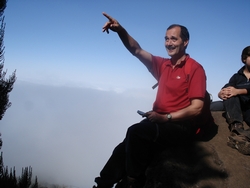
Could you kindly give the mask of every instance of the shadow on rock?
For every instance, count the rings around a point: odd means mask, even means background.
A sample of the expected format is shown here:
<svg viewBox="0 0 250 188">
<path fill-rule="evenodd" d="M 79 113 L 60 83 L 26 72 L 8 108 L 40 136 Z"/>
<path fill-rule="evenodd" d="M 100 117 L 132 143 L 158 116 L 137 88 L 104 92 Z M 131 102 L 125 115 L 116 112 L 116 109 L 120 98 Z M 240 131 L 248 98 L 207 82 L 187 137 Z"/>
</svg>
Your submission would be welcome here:
<svg viewBox="0 0 250 188">
<path fill-rule="evenodd" d="M 186 145 L 176 148 L 169 148 L 165 149 L 160 153 L 156 157 L 153 162 L 148 168 L 146 173 L 147 179 L 146 183 L 145 188 L 188 188 L 197 187 L 202 188 L 223 187 L 227 187 L 228 174 L 225 169 L 223 163 L 220 159 L 216 151 L 213 146 L 207 142 L 197 141 L 190 144 Z"/>
</svg>

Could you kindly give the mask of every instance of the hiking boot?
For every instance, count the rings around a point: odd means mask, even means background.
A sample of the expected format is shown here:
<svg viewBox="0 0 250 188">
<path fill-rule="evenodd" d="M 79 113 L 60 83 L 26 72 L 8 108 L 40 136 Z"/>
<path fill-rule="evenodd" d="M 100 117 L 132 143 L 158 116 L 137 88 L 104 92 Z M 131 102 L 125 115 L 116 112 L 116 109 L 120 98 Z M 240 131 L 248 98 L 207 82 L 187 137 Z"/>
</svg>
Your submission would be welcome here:
<svg viewBox="0 0 250 188">
<path fill-rule="evenodd" d="M 136 182 L 137 181 L 133 178 L 127 177 L 127 184 L 126 188 L 137 188 L 135 184 Z"/>
<path fill-rule="evenodd" d="M 94 185 L 93 188 L 111 188 L 114 186 L 107 183 L 109 182 L 107 182 L 100 177 L 96 177 L 95 180 L 95 181 L 97 184 L 97 186 Z"/>
<path fill-rule="evenodd" d="M 128 178 L 124 178 L 122 179 L 116 184 L 115 188 L 126 188 L 127 181 L 125 180 Z"/>
<path fill-rule="evenodd" d="M 229 136 L 228 135 L 228 140 L 227 145 L 232 148 L 235 149 L 236 149 L 241 153 L 245 155 L 250 155 L 250 140 L 246 137 L 243 135 L 238 135 L 234 133 Z"/>
<path fill-rule="evenodd" d="M 241 134 L 239 133 L 241 132 L 245 129 L 244 128 L 243 124 L 239 122 L 235 122 L 235 123 L 230 124 L 229 128 L 231 132 L 233 132 L 237 134 Z"/>
<path fill-rule="evenodd" d="M 94 185 L 92 188 L 109 188 L 111 187 L 107 187 L 99 186 L 100 185 L 96 186 Z"/>
<path fill-rule="evenodd" d="M 138 183 L 140 182 L 136 180 L 136 179 L 128 177 L 125 177 L 117 183 L 115 187 L 116 188 L 143 188 L 143 187 L 142 183 Z"/>
<path fill-rule="evenodd" d="M 110 188 L 112 187 L 101 186 L 99 185 L 95 186 L 95 185 L 91 188 Z"/>
</svg>

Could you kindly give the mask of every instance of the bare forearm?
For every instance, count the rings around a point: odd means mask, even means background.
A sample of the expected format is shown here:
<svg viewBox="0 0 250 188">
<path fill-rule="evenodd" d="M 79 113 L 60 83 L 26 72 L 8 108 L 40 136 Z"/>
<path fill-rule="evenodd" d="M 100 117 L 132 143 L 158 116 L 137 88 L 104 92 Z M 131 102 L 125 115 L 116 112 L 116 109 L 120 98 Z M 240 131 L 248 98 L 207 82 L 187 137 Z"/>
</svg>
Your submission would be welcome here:
<svg viewBox="0 0 250 188">
<path fill-rule="evenodd" d="M 201 107 L 194 107 L 190 105 L 190 106 L 187 107 L 178 111 L 171 113 L 172 117 L 172 120 L 175 121 L 182 121 L 187 119 L 191 119 L 197 116 L 201 113 L 202 109 Z"/>
<path fill-rule="evenodd" d="M 130 36 L 126 30 L 119 24 L 119 22 L 104 12 L 103 11 L 103 15 L 108 18 L 108 20 L 103 27 L 103 32 L 105 32 L 109 33 L 109 30 L 111 30 L 118 33 L 119 36 L 124 45 L 131 54 L 135 56 L 150 70 L 152 69 L 152 58 L 151 54 L 142 49 L 136 40 Z"/>
<path fill-rule="evenodd" d="M 135 56 L 138 54 L 141 49 L 140 45 L 138 43 L 134 38 L 129 35 L 127 31 L 123 28 L 121 28 L 118 33 L 119 36 L 124 45 L 131 54 Z"/>
<path fill-rule="evenodd" d="M 189 119 L 191 119 L 199 115 L 202 111 L 202 110 L 204 103 L 203 101 L 198 99 L 194 99 L 189 106 L 178 111 L 169 113 L 172 115 L 171 121 L 183 121 Z M 146 114 L 146 117 L 148 117 L 150 121 L 163 123 L 169 121 L 168 117 L 167 119 L 167 114 L 160 114 L 156 112 L 152 111 L 151 111 Z"/>
</svg>

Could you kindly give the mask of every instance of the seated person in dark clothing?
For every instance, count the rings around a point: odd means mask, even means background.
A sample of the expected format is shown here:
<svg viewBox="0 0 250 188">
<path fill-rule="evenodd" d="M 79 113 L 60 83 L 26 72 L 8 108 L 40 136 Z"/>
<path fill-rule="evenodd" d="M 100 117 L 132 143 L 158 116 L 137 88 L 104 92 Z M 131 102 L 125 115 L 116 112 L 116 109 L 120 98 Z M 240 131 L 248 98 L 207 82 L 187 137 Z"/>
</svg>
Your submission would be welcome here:
<svg viewBox="0 0 250 188">
<path fill-rule="evenodd" d="M 228 122 L 230 131 L 239 134 L 244 129 L 243 122 L 244 121 L 249 127 L 250 125 L 250 46 L 244 48 L 242 52 L 241 59 L 244 65 L 241 69 L 230 78 L 229 83 L 228 83 L 222 88 L 218 94 L 218 97 L 223 100 L 224 107 L 226 112 L 225 114 L 227 122 Z"/>
</svg>

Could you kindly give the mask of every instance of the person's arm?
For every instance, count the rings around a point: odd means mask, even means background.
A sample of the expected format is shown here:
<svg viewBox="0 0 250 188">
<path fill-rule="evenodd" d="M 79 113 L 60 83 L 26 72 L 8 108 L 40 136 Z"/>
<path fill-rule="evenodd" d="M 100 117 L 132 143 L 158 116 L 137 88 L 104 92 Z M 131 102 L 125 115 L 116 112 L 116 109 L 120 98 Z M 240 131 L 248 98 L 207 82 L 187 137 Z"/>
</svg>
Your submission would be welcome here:
<svg viewBox="0 0 250 188">
<path fill-rule="evenodd" d="M 225 100 L 234 96 L 248 94 L 248 90 L 246 89 L 237 89 L 235 86 L 237 81 L 236 77 L 237 79 L 237 73 L 233 75 L 230 79 L 228 84 L 227 84 L 219 91 L 218 96 L 220 99 Z"/>
<path fill-rule="evenodd" d="M 146 51 L 142 49 L 136 40 L 131 37 L 128 33 L 119 23 L 119 22 L 107 14 L 105 13 L 102 14 L 106 17 L 107 17 L 109 21 L 105 23 L 105 24 L 103 27 L 103 32 L 105 32 L 109 33 L 109 29 L 115 32 L 117 32 L 120 38 L 124 45 L 130 53 L 136 57 L 150 70 L 152 69 L 152 55 Z"/>
<path fill-rule="evenodd" d="M 199 99 L 192 99 L 191 102 L 191 104 L 187 107 L 175 112 L 170 113 L 172 117 L 171 121 L 182 121 L 187 119 L 191 119 L 201 114 L 203 108 L 204 102 L 203 100 Z M 156 112 L 152 111 L 148 112 L 145 115 L 150 121 L 155 122 L 163 123 L 169 121 L 167 117 L 167 114 L 160 114 Z"/>
<path fill-rule="evenodd" d="M 218 97 L 223 100 L 227 100 L 227 99 L 232 97 L 234 96 L 248 94 L 248 93 L 247 89 L 237 89 L 234 87 L 230 86 L 222 89 L 221 90 L 218 94 Z"/>
<path fill-rule="evenodd" d="M 248 94 L 247 89 L 237 89 L 234 87 L 231 86 L 226 88 L 228 92 L 227 94 L 227 98 L 228 98 L 239 95 L 247 94 L 247 92 Z"/>
</svg>

